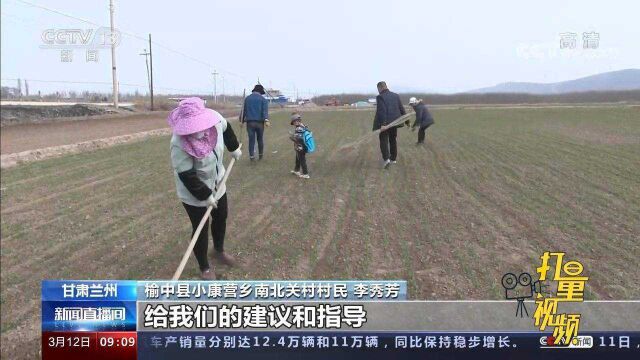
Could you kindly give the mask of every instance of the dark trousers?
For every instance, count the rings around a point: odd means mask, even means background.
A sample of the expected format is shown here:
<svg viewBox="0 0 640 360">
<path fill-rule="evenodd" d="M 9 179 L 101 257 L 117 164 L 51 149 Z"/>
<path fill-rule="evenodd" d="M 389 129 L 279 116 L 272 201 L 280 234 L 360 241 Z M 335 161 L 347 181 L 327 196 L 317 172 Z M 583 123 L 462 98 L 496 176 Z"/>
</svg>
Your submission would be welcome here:
<svg viewBox="0 0 640 360">
<path fill-rule="evenodd" d="M 298 151 L 296 149 L 296 156 L 295 167 L 294 171 L 298 171 L 302 168 L 302 174 L 308 174 L 308 172 L 306 160 L 306 153 L 304 150 Z"/>
<path fill-rule="evenodd" d="M 226 193 L 218 201 L 217 208 L 212 210 L 211 215 L 212 216 L 211 229 L 215 251 L 222 252 L 224 249 L 224 242 L 226 230 L 226 222 L 228 210 L 227 199 Z M 208 234 L 209 220 L 208 218 L 195 244 L 193 251 L 199 265 L 201 271 L 209 269 L 209 265 L 207 253 L 208 251 Z M 195 232 L 202 218 L 206 212 L 207 207 L 199 207 L 193 206 L 183 203 L 192 225 L 192 237 Z"/>
<path fill-rule="evenodd" d="M 428 125 L 420 127 L 418 131 L 418 143 L 424 143 L 426 135 L 426 132 L 427 128 L 431 126 L 431 124 Z"/>
<path fill-rule="evenodd" d="M 397 128 L 393 127 L 380 133 L 379 136 L 380 144 L 380 148 L 382 155 L 384 161 L 388 160 L 395 161 L 397 158 Z"/>
<path fill-rule="evenodd" d="M 263 138 L 264 130 L 264 122 L 258 121 L 247 121 L 247 127 L 249 146 L 249 154 L 252 159 L 255 153 L 255 141 L 257 137 L 259 156 L 262 157 L 264 148 Z"/>
</svg>

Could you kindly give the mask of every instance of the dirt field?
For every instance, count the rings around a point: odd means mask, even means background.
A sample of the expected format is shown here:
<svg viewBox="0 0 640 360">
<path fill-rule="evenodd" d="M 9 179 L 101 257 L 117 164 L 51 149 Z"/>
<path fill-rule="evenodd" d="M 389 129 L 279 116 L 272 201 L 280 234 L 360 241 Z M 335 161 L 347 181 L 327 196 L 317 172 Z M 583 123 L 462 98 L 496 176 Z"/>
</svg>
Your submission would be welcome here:
<svg viewBox="0 0 640 360">
<path fill-rule="evenodd" d="M 71 144 L 96 139 L 124 135 L 167 127 L 166 118 L 167 112 L 154 112 L 128 115 L 109 118 L 100 118 L 70 121 L 54 122 L 39 124 L 26 124 L 7 126 L 0 131 L 1 141 L 1 153 L 6 154 L 54 146 Z"/>
<path fill-rule="evenodd" d="M 287 133 L 289 127 L 284 112 L 273 116 L 274 126 L 267 130 L 267 157 L 260 163 L 252 166 L 245 157 L 234 169 L 227 186 L 230 202 L 226 249 L 244 262 L 243 269 L 216 269 L 221 279 L 407 279 L 411 299 L 502 299 L 500 279 L 505 272 L 535 271 L 541 251 L 560 250 L 583 262 L 588 276 L 586 299 L 638 299 L 640 295 L 640 116 L 638 108 L 572 109 L 435 110 L 436 124 L 429 131 L 427 147 L 414 147 L 417 134 L 401 128 L 399 163 L 385 171 L 380 169 L 377 139 L 351 152 L 337 152 L 337 147 L 371 130 L 372 112 L 316 112 L 305 114 L 305 120 L 314 132 L 320 149 L 308 157 L 312 179 L 303 181 L 289 174 L 295 157 Z M 190 237 L 190 224 L 176 196 L 169 160 L 167 136 L 136 143 L 24 165 L 2 172 L 2 358 L 36 358 L 39 350 L 40 282 L 44 278 L 117 279 L 169 279 L 175 270 Z M 196 265 L 192 257 L 183 278 L 197 278 Z"/>
</svg>

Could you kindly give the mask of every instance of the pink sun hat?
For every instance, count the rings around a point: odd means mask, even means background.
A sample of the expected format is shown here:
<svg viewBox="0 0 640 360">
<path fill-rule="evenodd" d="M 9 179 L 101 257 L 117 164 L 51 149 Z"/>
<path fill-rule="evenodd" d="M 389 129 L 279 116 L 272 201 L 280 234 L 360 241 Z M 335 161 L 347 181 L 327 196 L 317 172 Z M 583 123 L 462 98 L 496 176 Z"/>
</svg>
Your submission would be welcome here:
<svg viewBox="0 0 640 360">
<path fill-rule="evenodd" d="M 216 125 L 221 122 L 221 115 L 217 112 L 211 109 L 206 108 L 203 100 L 197 97 L 192 97 L 181 100 L 177 108 L 171 111 L 167 119 L 168 123 L 172 129 L 173 133 L 177 135 L 188 135 L 208 129 Z"/>
</svg>

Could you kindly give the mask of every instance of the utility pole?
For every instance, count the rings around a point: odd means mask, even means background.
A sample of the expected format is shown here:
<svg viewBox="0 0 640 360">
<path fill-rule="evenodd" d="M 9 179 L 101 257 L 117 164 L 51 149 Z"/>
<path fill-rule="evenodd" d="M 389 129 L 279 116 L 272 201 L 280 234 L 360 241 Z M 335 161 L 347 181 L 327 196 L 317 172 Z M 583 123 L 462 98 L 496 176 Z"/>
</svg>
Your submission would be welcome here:
<svg viewBox="0 0 640 360">
<path fill-rule="evenodd" d="M 214 78 L 214 103 L 218 104 L 217 103 L 217 75 L 219 74 L 214 68 L 214 72 L 212 74 Z"/>
<path fill-rule="evenodd" d="M 118 108 L 118 96 L 119 92 L 118 85 L 116 69 L 116 59 L 115 46 L 114 35 L 115 31 L 114 22 L 114 5 L 113 0 L 110 0 L 110 32 L 111 50 L 112 72 L 113 94 L 113 103 L 115 108 Z"/>
<path fill-rule="evenodd" d="M 294 97 L 296 104 L 298 101 L 298 94 L 297 89 L 295 83 L 292 83 L 293 89 L 293 97 Z"/>
<path fill-rule="evenodd" d="M 149 66 L 149 57 L 150 53 L 149 51 L 148 53 L 146 49 L 143 49 L 143 52 L 138 55 L 145 56 L 146 71 L 148 86 L 148 92 L 152 100 L 151 84 Z M 151 110 L 153 107 L 153 105 L 151 105 Z"/>
<path fill-rule="evenodd" d="M 221 76 L 222 80 L 222 89 L 223 103 L 226 103 L 225 86 L 225 79 L 224 75 Z"/>
<path fill-rule="evenodd" d="M 29 88 L 27 80 L 25 78 L 24 82 L 25 88 L 25 94 L 27 98 L 29 95 Z"/>
<path fill-rule="evenodd" d="M 151 106 L 151 111 L 155 110 L 154 109 L 154 95 L 153 90 L 154 92 L 153 81 L 153 70 L 152 51 L 152 47 L 151 34 L 149 34 L 149 53 L 150 73 L 150 86 Z"/>
</svg>

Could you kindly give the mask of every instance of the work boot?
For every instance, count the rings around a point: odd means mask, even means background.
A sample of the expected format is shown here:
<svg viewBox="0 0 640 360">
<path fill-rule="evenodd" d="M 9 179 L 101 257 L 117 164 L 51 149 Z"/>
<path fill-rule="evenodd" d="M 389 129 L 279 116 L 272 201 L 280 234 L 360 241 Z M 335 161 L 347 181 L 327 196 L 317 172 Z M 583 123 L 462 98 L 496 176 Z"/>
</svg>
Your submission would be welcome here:
<svg viewBox="0 0 640 360">
<path fill-rule="evenodd" d="M 237 263 L 235 259 L 230 255 L 225 252 L 222 252 L 214 251 L 213 256 L 214 261 L 220 264 L 226 265 L 230 267 L 236 267 Z"/>
<path fill-rule="evenodd" d="M 207 269 L 203 271 L 202 271 L 200 275 L 201 280 L 208 281 L 216 280 L 216 276 L 214 270 L 215 269 Z"/>
</svg>

